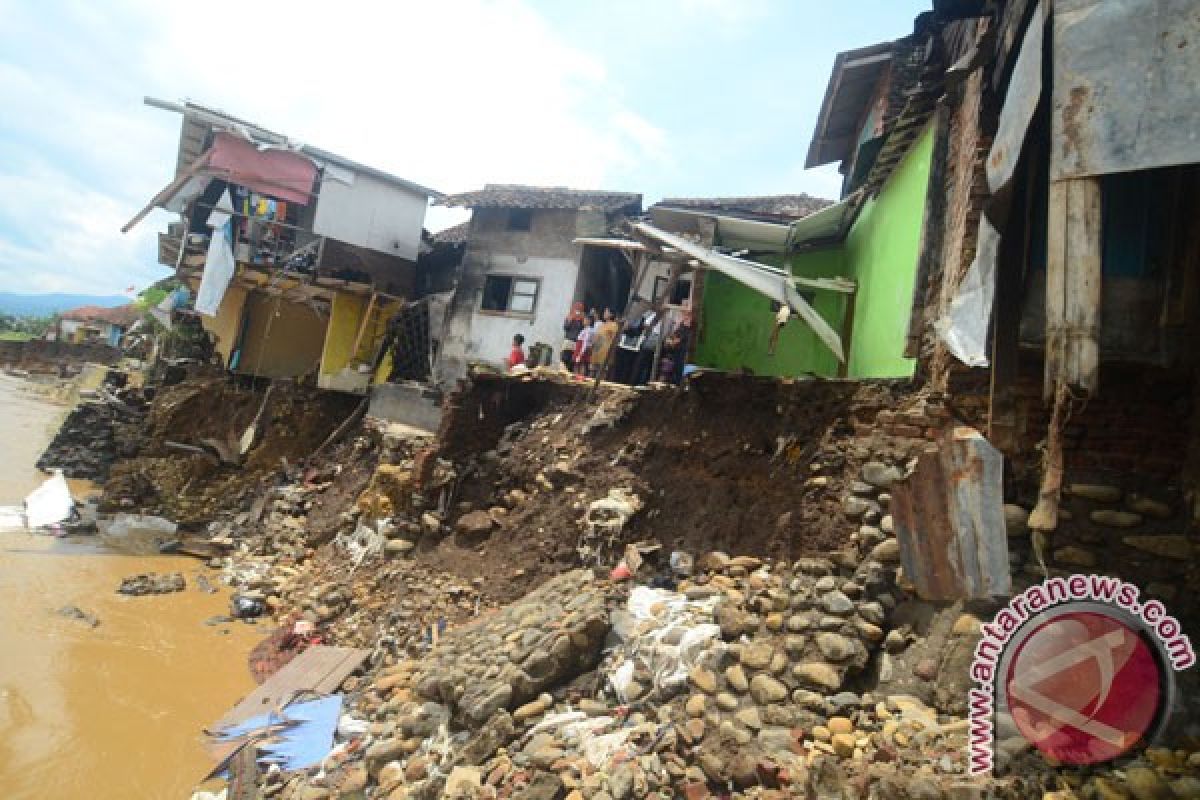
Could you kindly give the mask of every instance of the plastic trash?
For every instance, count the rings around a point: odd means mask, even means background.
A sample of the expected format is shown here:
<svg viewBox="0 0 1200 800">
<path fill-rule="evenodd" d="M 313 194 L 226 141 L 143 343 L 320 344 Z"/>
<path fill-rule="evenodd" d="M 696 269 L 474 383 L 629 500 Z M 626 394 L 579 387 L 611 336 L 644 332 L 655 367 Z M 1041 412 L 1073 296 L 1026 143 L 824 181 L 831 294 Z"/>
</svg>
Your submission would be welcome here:
<svg viewBox="0 0 1200 800">
<path fill-rule="evenodd" d="M 271 741 L 258 745 L 260 762 L 264 764 L 276 764 L 286 771 L 302 770 L 318 764 L 334 749 L 334 738 L 342 708 L 342 695 L 334 695 L 317 700 L 291 704 L 280 713 L 273 712 L 252 718 L 218 732 L 218 739 L 224 741 L 237 739 L 271 727 L 282 727 L 275 731 Z"/>
<path fill-rule="evenodd" d="M 689 576 L 693 573 L 694 567 L 694 559 L 691 554 L 683 551 L 674 551 L 670 554 L 669 561 L 671 569 L 675 574 L 682 576 Z"/>
<path fill-rule="evenodd" d="M 695 666 L 721 653 L 725 646 L 721 639 L 719 626 L 713 622 L 713 612 L 719 597 L 690 600 L 682 594 L 667 590 L 637 586 L 631 592 L 624 611 L 613 614 L 613 631 L 621 641 L 602 667 L 612 688 L 624 703 L 632 700 L 627 694 L 635 672 L 644 671 L 651 674 L 655 691 L 668 696 L 685 687 L 689 671 Z"/>
<path fill-rule="evenodd" d="M 234 594 L 231 599 L 232 617 L 240 619 L 256 618 L 263 615 L 266 610 L 265 604 L 262 600 L 245 596 L 246 595 Z"/>
<path fill-rule="evenodd" d="M 70 518 L 74 505 L 67 482 L 61 470 L 55 470 L 53 475 L 25 498 L 26 525 L 30 528 L 41 528 L 63 522 Z"/>
</svg>

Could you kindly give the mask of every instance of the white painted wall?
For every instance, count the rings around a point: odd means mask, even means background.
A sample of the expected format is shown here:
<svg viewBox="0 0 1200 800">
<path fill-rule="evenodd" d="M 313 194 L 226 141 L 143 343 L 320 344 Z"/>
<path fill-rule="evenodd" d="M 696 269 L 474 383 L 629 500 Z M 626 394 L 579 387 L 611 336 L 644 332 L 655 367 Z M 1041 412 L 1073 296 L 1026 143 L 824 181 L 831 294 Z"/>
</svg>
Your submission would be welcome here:
<svg viewBox="0 0 1200 800">
<path fill-rule="evenodd" d="M 368 175 L 352 173 L 340 168 L 326 167 L 322 177 L 313 224 L 314 232 L 340 241 L 413 261 L 417 258 L 422 228 L 428 204 L 426 196 Z"/>
<path fill-rule="evenodd" d="M 490 256 L 488 274 L 520 276 L 540 279 L 541 283 L 533 316 L 481 311 L 482 296 L 474 298 L 473 312 L 466 352 L 466 360 L 483 361 L 502 366 L 510 350 L 513 335 L 519 333 L 525 336 L 525 349 L 540 341 L 551 345 L 557 357 L 563 338 L 562 326 L 574 296 L 578 272 L 578 264 L 571 259 L 528 257 L 520 261 L 514 256 L 494 254 Z"/>
</svg>

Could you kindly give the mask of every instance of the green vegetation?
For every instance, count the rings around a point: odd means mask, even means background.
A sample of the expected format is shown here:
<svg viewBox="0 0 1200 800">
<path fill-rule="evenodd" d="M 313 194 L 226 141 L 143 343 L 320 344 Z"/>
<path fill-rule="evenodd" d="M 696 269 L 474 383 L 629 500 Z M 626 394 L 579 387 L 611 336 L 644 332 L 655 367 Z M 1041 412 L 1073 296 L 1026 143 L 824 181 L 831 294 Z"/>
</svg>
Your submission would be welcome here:
<svg viewBox="0 0 1200 800">
<path fill-rule="evenodd" d="M 41 317 L 29 316 L 20 316 L 0 313 L 0 340 L 7 341 L 27 341 L 34 338 L 42 338 L 54 323 L 54 317 L 50 316 Z"/>
</svg>

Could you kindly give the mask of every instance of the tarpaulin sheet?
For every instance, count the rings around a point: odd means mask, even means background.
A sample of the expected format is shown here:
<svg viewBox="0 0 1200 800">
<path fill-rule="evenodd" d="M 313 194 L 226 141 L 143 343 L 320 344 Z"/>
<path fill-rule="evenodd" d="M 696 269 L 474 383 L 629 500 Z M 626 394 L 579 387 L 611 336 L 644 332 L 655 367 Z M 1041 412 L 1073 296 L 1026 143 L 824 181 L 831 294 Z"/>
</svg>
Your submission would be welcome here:
<svg viewBox="0 0 1200 800">
<path fill-rule="evenodd" d="M 226 291 L 235 273 L 236 265 L 233 250 L 232 200 L 227 189 L 208 218 L 208 225 L 212 227 L 212 233 L 195 305 L 196 311 L 207 316 L 216 316 Z"/>
<path fill-rule="evenodd" d="M 334 737 L 342 707 L 342 695 L 334 695 L 313 701 L 294 703 L 286 707 L 281 714 L 272 712 L 252 718 L 218 732 L 219 739 L 233 740 L 269 729 L 275 729 L 270 740 L 258 745 L 260 761 L 270 764 L 277 764 L 286 771 L 300 770 L 319 764 L 333 749 Z"/>
<path fill-rule="evenodd" d="M 255 191 L 283 200 L 304 205 L 310 201 L 317 167 L 307 156 L 287 150 L 277 149 L 260 150 L 251 142 L 227 132 L 215 133 L 213 145 L 203 157 L 207 173 L 218 174 L 225 179 Z"/>
</svg>

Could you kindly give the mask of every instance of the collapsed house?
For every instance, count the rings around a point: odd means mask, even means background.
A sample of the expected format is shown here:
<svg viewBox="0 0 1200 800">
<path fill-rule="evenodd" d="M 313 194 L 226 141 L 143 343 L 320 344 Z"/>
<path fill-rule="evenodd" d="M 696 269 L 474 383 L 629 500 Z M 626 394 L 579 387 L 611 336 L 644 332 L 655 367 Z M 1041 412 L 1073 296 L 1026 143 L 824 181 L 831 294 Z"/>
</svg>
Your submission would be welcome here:
<svg viewBox="0 0 1200 800">
<path fill-rule="evenodd" d="M 147 98 L 147 104 L 182 115 L 175 176 L 124 228 L 126 232 L 157 207 L 180 215 L 159 238 L 159 263 L 172 268 L 195 292 L 195 307 L 224 367 L 235 373 L 270 378 L 309 378 L 321 388 L 363 394 L 373 384 L 394 377 L 422 380 L 429 377 L 428 309 L 417 304 L 417 260 L 430 245 L 423 240 L 423 224 L 429 200 L 441 196 L 438 192 L 191 101 L 180 105 Z"/>
</svg>

